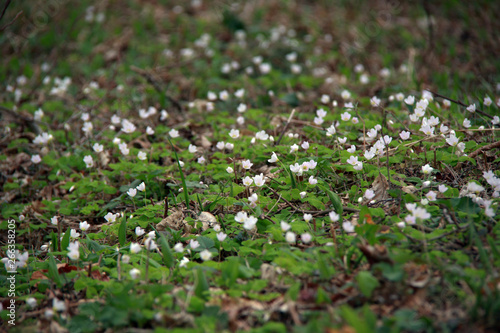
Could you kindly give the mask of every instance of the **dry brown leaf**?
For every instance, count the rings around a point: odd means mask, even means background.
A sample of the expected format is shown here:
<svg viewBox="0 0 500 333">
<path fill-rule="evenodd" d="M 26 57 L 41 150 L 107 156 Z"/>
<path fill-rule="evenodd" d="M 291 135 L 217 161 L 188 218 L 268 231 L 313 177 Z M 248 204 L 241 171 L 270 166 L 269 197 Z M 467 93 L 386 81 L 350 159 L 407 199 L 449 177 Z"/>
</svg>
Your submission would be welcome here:
<svg viewBox="0 0 500 333">
<path fill-rule="evenodd" d="M 26 153 L 22 152 L 13 156 L 9 156 L 6 160 L 1 162 L 0 165 L 0 170 L 1 172 L 6 174 L 10 174 L 20 167 L 22 167 L 21 166 L 25 168 L 31 164 L 32 164 L 30 155 Z"/>
<path fill-rule="evenodd" d="M 30 278 L 30 280 L 39 280 L 48 279 L 48 278 L 44 273 L 48 272 L 48 270 L 38 270 L 33 272 Z"/>
<path fill-rule="evenodd" d="M 343 327 L 339 329 L 329 328 L 326 329 L 326 333 L 355 333 L 356 331 L 355 329 L 349 326 L 343 326 Z"/>
<path fill-rule="evenodd" d="M 53 186 L 51 185 L 46 185 L 39 193 L 41 199 L 50 201 L 52 200 Z"/>
<path fill-rule="evenodd" d="M 402 191 L 409 194 L 412 194 L 417 192 L 417 188 L 415 186 L 411 185 L 407 186 L 402 187 Z"/>
<path fill-rule="evenodd" d="M 195 325 L 195 319 L 193 315 L 184 311 L 181 312 L 172 314 L 166 313 L 165 313 L 162 318 L 165 322 L 165 324 L 169 327 L 194 327 Z"/>
<path fill-rule="evenodd" d="M 167 229 L 168 228 L 175 230 L 179 230 L 183 228 L 183 222 L 184 214 L 179 209 L 178 211 L 174 211 L 168 216 L 161 221 L 156 225 L 156 229 L 159 231 L 163 231 Z"/>
<path fill-rule="evenodd" d="M 385 233 L 389 233 L 391 228 L 390 227 L 386 225 L 382 225 L 380 228 L 380 233 L 387 234 Z"/>
<path fill-rule="evenodd" d="M 145 150 L 147 150 L 151 147 L 151 143 L 149 141 L 145 140 L 140 137 L 139 137 L 129 143 L 135 147 L 138 148 Z"/>
<path fill-rule="evenodd" d="M 215 216 L 208 212 L 202 212 L 198 217 L 198 221 L 201 222 L 202 222 L 202 230 L 204 231 L 211 227 L 217 223 L 217 218 L 216 220 Z"/>
<path fill-rule="evenodd" d="M 103 281 L 108 281 L 110 280 L 106 273 L 104 272 L 102 273 L 98 270 L 94 270 L 92 271 L 91 272 L 91 277 L 96 280 Z"/>
<path fill-rule="evenodd" d="M 66 273 L 70 272 L 74 270 L 79 270 L 76 266 L 70 265 L 66 263 L 62 263 L 64 264 L 57 264 L 58 274 Z"/>
<path fill-rule="evenodd" d="M 206 100 L 201 99 L 197 99 L 193 101 L 194 108 L 195 108 L 200 112 L 204 111 L 206 108 L 208 101 Z"/>
<path fill-rule="evenodd" d="M 405 265 L 405 270 L 407 273 L 408 278 L 407 279 L 407 283 L 411 286 L 415 288 L 424 288 L 429 282 L 431 278 L 431 273 L 427 266 L 423 264 L 419 265 L 413 263 L 409 263 Z"/>
<path fill-rule="evenodd" d="M 207 138 L 207 137 L 203 135 L 202 137 L 201 135 L 201 146 L 205 149 L 206 149 L 210 148 L 212 144 L 211 143 Z"/>
<path fill-rule="evenodd" d="M 358 246 L 361 251 L 365 256 L 370 264 L 371 265 L 381 262 L 393 263 L 392 259 L 389 257 L 388 252 L 386 247 L 380 244 L 370 245 L 365 241 L 364 241 L 358 245 Z"/>
<path fill-rule="evenodd" d="M 376 178 L 372 184 L 372 191 L 373 189 L 375 196 L 371 199 L 377 201 L 384 200 L 388 198 L 388 194 L 387 191 L 389 188 L 389 184 L 386 177 L 380 173 L 378 177 Z"/>
<path fill-rule="evenodd" d="M 271 281 L 275 281 L 278 275 L 275 267 L 269 264 L 265 263 L 264 262 L 261 266 L 260 270 L 261 272 L 261 279 Z"/>
<path fill-rule="evenodd" d="M 260 167 L 257 171 L 257 172 L 262 173 L 267 176 L 267 174 L 269 174 L 271 169 L 275 167 L 267 166 L 269 165 L 264 165 Z"/>
<path fill-rule="evenodd" d="M 69 331 L 65 328 L 60 325 L 57 321 L 53 320 L 50 323 L 50 325 L 48 331 L 50 333 L 68 333 Z"/>
<path fill-rule="evenodd" d="M 280 116 L 275 116 L 271 119 L 271 123 L 270 123 L 272 127 L 276 128 L 281 125 L 286 121 L 286 119 Z"/>
<path fill-rule="evenodd" d="M 105 60 L 108 62 L 116 60 L 119 58 L 121 52 L 127 48 L 133 33 L 132 29 L 127 29 L 115 37 L 113 37 L 96 46 L 93 50 L 94 54 L 100 53 L 104 55 Z"/>
<path fill-rule="evenodd" d="M 103 151 L 99 153 L 98 154 L 99 160 L 102 166 L 107 166 L 110 160 L 109 156 L 109 152 L 107 151 Z"/>
<path fill-rule="evenodd" d="M 0 202 L 5 203 L 9 203 L 13 201 L 17 196 L 19 193 L 19 191 L 17 190 L 10 190 L 12 191 L 5 192 L 3 196 L 0 197 Z"/>
<path fill-rule="evenodd" d="M 31 204 L 31 208 L 34 213 L 42 214 L 45 206 L 41 201 L 33 201 Z"/>
</svg>

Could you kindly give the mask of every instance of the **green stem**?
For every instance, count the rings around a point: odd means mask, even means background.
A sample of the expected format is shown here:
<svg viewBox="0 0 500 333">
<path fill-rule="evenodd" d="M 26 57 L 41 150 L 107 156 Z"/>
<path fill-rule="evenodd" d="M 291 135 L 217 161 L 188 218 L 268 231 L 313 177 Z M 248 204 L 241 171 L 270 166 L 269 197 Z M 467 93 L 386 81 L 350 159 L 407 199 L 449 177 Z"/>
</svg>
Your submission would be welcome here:
<svg viewBox="0 0 500 333">
<path fill-rule="evenodd" d="M 167 137 L 167 139 L 171 146 L 175 156 L 177 163 L 181 179 L 183 189 L 186 208 L 189 208 L 189 195 L 188 195 L 186 182 L 179 160 L 177 153 L 173 145 L 170 140 L 171 139 Z"/>
</svg>

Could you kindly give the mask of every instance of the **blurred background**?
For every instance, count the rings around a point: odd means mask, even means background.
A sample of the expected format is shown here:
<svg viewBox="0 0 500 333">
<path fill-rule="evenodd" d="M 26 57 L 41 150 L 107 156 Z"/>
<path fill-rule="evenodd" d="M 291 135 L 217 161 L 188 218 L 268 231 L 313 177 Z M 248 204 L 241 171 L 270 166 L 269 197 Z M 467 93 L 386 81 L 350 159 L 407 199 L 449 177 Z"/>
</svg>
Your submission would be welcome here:
<svg viewBox="0 0 500 333">
<path fill-rule="evenodd" d="M 114 68 L 120 73 L 129 71 L 130 66 L 153 68 L 163 67 L 158 72 L 184 100 L 204 91 L 204 87 L 190 80 L 191 76 L 201 77 L 205 83 L 213 83 L 214 71 L 219 72 L 226 61 L 237 61 L 239 68 L 226 75 L 227 79 L 240 80 L 246 66 L 252 62 L 252 57 L 260 55 L 278 69 L 284 61 L 284 56 L 291 48 L 299 50 L 299 61 L 310 67 L 310 73 L 342 85 L 356 84 L 352 72 L 355 65 L 362 64 L 368 73 L 379 73 L 382 69 L 401 70 L 406 73 L 411 89 L 450 87 L 449 94 L 459 97 L 463 94 L 479 95 L 485 91 L 495 91 L 499 78 L 500 60 L 500 24 L 497 15 L 500 5 L 498 1 L 355 1 L 339 1 L 261 0 L 245 1 L 198 0 L 184 1 L 153 0 L 103 1 L 34 0 L 30 1 L 1 1 L 0 40 L 0 79 L 7 85 L 20 74 L 36 80 L 44 62 L 54 76 L 72 76 L 74 81 L 85 80 L 92 76 L 102 84 L 110 84 L 110 77 L 102 78 L 104 68 Z M 370 79 L 370 84 L 363 87 L 369 95 L 379 92 L 383 85 L 375 79 Z"/>
</svg>

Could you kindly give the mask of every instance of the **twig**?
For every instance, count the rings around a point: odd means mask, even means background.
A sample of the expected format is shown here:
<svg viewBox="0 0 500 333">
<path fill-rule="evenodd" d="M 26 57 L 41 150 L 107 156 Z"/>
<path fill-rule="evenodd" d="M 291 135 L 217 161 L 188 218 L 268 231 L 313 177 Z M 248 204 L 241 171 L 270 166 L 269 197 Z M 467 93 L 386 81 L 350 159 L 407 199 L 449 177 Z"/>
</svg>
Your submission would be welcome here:
<svg viewBox="0 0 500 333">
<path fill-rule="evenodd" d="M 279 145 L 280 142 L 284 134 L 287 129 L 288 126 L 291 121 L 296 110 L 297 109 L 293 109 L 281 133 L 279 138 L 278 139 L 275 143 L 275 146 Z"/>
<path fill-rule="evenodd" d="M 454 178 L 457 185 L 459 182 L 459 177 L 457 173 L 450 167 L 445 163 L 441 161 L 441 164 L 445 166 L 446 168 L 451 174 Z"/>
<path fill-rule="evenodd" d="M 7 9 L 11 2 L 11 0 L 7 0 L 6 4 L 3 10 L 1 15 L 0 16 L 0 20 L 2 19 L 5 14 Z"/>
<path fill-rule="evenodd" d="M 280 201 L 282 197 L 280 193 L 279 196 L 279 197 L 276 202 L 269 211 L 264 217 L 267 219 L 269 215 L 279 202 Z"/>
<path fill-rule="evenodd" d="M 16 15 L 13 20 L 12 20 L 1 28 L 0 27 L 0 31 L 3 31 L 4 30 L 15 22 L 22 13 L 23 15 L 23 11 L 21 11 L 23 10 L 19 11 Z"/>
<path fill-rule="evenodd" d="M 500 146 L 500 141 L 498 141 L 493 143 L 492 143 L 482 147 L 469 154 L 468 157 L 473 158 L 474 158 L 479 154 L 482 152 L 496 148 L 499 148 Z"/>
<path fill-rule="evenodd" d="M 433 232 L 434 230 L 435 229 L 422 225 L 415 224 L 413 225 L 412 226 L 412 227 L 422 232 L 429 233 Z"/>
<path fill-rule="evenodd" d="M 449 101 L 462 106 L 464 107 L 468 107 L 469 106 L 460 101 L 451 99 L 452 98 L 447 97 L 435 92 L 428 90 L 428 91 L 437 96 L 445 99 L 449 100 Z M 493 119 L 493 116 L 490 115 L 482 111 L 483 110 L 476 109 L 476 112 L 481 114 L 491 119 Z"/>
</svg>

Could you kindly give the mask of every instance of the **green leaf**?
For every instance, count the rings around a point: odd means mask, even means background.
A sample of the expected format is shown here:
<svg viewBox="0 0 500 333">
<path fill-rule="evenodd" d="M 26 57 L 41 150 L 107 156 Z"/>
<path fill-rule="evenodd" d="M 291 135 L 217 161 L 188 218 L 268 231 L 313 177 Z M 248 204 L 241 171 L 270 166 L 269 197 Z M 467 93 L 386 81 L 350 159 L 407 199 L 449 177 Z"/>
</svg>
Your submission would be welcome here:
<svg viewBox="0 0 500 333">
<path fill-rule="evenodd" d="M 318 288 L 317 290 L 316 303 L 319 304 L 331 303 L 331 300 L 328 294 L 323 288 L 319 287 Z"/>
<path fill-rule="evenodd" d="M 201 267 L 200 267 L 196 270 L 195 275 L 195 295 L 205 300 L 205 301 L 209 299 L 207 293 L 209 289 L 209 286 L 205 275 Z"/>
<path fill-rule="evenodd" d="M 58 245 L 58 240 L 57 233 L 53 233 L 55 232 L 51 233 L 52 245 L 52 252 L 58 251 L 58 248 L 57 243 Z"/>
<path fill-rule="evenodd" d="M 300 292 L 301 283 L 299 282 L 297 282 L 291 286 L 288 290 L 286 294 L 287 295 L 289 299 L 294 300 L 294 301 L 297 300 L 299 292 Z"/>
<path fill-rule="evenodd" d="M 491 248 L 491 250 L 493 254 L 494 258 L 499 259 L 500 259 L 500 252 L 495 244 L 495 240 L 489 235 L 487 236 L 487 240 Z"/>
<path fill-rule="evenodd" d="M 59 288 L 63 285 L 62 284 L 60 276 L 58 272 L 57 265 L 53 256 L 50 256 L 49 259 L 48 266 L 49 264 L 48 273 L 48 274 L 52 281 L 54 281 Z"/>
<path fill-rule="evenodd" d="M 376 327 L 377 323 L 377 317 L 373 311 L 371 309 L 368 304 L 365 304 L 362 309 L 363 314 L 364 316 L 364 320 L 369 327 L 371 331 Z"/>
<path fill-rule="evenodd" d="M 199 236 L 196 240 L 198 241 L 200 245 L 197 249 L 197 250 L 201 251 L 207 249 L 209 250 L 215 246 L 215 244 L 213 240 L 207 237 L 203 236 Z"/>
<path fill-rule="evenodd" d="M 290 172 L 289 174 L 291 182 L 291 185 L 293 189 L 296 189 L 297 187 L 293 173 Z"/>
<path fill-rule="evenodd" d="M 325 186 L 321 186 L 320 188 L 327 193 L 328 196 L 334 208 L 336 213 L 340 215 L 338 216 L 342 216 L 343 212 L 343 208 L 342 203 L 339 196 L 337 194 L 330 190 Z M 338 221 L 341 222 L 341 221 L 342 220 Z"/>
<path fill-rule="evenodd" d="M 462 197 L 460 198 L 451 198 L 450 201 L 452 206 L 455 210 L 456 211 L 461 211 L 471 215 L 479 213 L 482 209 L 469 197 Z"/>
<path fill-rule="evenodd" d="M 174 267 L 175 261 L 171 250 L 168 243 L 163 234 L 161 234 L 159 240 L 163 257 L 163 261 L 166 266 L 170 269 L 170 268 Z"/>
<path fill-rule="evenodd" d="M 420 185 L 422 184 L 422 180 L 420 178 L 416 177 L 409 177 L 405 179 L 407 183 L 408 182 L 413 183 Z"/>
<path fill-rule="evenodd" d="M 98 211 L 100 207 L 96 204 L 98 203 L 93 203 L 83 207 L 80 211 L 80 213 L 84 215 L 90 215 L 92 212 L 97 211 Z"/>
<path fill-rule="evenodd" d="M 46 223 L 43 223 L 39 224 L 30 224 L 30 229 L 33 230 L 45 229 L 47 226 L 47 224 Z"/>
<path fill-rule="evenodd" d="M 330 270 L 325 261 L 324 257 L 318 253 L 318 258 L 317 263 L 320 274 L 320 277 L 323 279 L 327 279 L 331 278 L 332 274 Z"/>
<path fill-rule="evenodd" d="M 224 284 L 230 288 L 232 288 L 238 276 L 239 270 L 239 259 L 235 257 L 231 257 L 222 263 L 221 272 L 222 277 L 224 281 Z"/>
<path fill-rule="evenodd" d="M 63 251 L 67 250 L 67 249 L 69 245 L 70 239 L 71 229 L 68 228 L 67 232 L 64 235 L 61 241 L 61 250 Z"/>
<path fill-rule="evenodd" d="M 309 197 L 305 198 L 305 202 L 306 201 L 310 204 L 317 209 L 322 210 L 326 209 L 324 205 L 318 198 L 310 196 L 312 197 Z"/>
<path fill-rule="evenodd" d="M 223 18 L 222 22 L 224 26 L 233 32 L 240 30 L 245 30 L 245 25 L 242 20 L 238 17 L 236 13 L 225 8 L 224 12 L 223 13 Z"/>
<path fill-rule="evenodd" d="M 345 321 L 358 333 L 370 333 L 375 332 L 376 326 L 372 324 L 372 320 L 373 316 L 369 316 L 369 318 L 364 318 L 352 308 L 348 306 L 341 306 L 341 314 Z M 368 313 L 365 309 L 365 315 Z M 367 307 L 369 306 L 364 306 Z"/>
<path fill-rule="evenodd" d="M 122 247 L 125 245 L 126 239 L 126 227 L 127 229 L 126 223 L 126 219 L 124 215 L 120 224 L 118 232 L 118 237 L 120 246 Z"/>
<path fill-rule="evenodd" d="M 377 264 L 373 267 L 380 269 L 382 273 L 385 278 L 391 281 L 397 282 L 402 280 L 404 276 L 404 271 L 401 265 L 394 265 L 387 263 L 382 262 Z"/>
<path fill-rule="evenodd" d="M 360 271 L 356 277 L 356 280 L 361 291 L 366 297 L 370 298 L 374 290 L 380 285 L 378 280 L 373 276 L 371 272 L 365 271 Z"/>
<path fill-rule="evenodd" d="M 89 249 L 90 250 L 97 253 L 110 247 L 108 246 L 102 245 L 95 241 L 91 239 L 88 238 L 85 240 Z"/>
<path fill-rule="evenodd" d="M 484 265 L 490 274 L 492 271 L 492 269 L 489 257 L 486 252 L 483 246 L 483 244 L 479 236 L 473 223 L 470 223 L 470 236 L 474 241 L 478 250 L 479 256 Z"/>
<path fill-rule="evenodd" d="M 167 137 L 167 139 L 171 146 L 172 150 L 173 151 L 177 162 L 178 168 L 180 175 L 183 188 L 184 196 L 186 207 L 190 208 L 189 201 L 189 193 L 188 195 L 186 180 L 183 173 L 182 168 L 180 164 L 178 155 L 171 141 L 170 142 L 170 138 Z"/>
<path fill-rule="evenodd" d="M 287 93 L 282 99 L 282 101 L 286 103 L 292 107 L 296 107 L 300 105 L 300 102 L 296 94 L 294 93 Z"/>
<path fill-rule="evenodd" d="M 137 254 L 144 260 L 148 260 L 150 265 L 156 268 L 164 267 L 159 263 L 159 262 L 151 258 L 153 257 L 149 256 L 149 258 L 147 254 Z"/>
<path fill-rule="evenodd" d="M 106 205 L 105 204 L 102 208 L 99 214 L 100 215 L 104 215 L 105 213 L 106 212 L 112 210 L 116 207 L 121 203 L 121 196 L 109 201 Z"/>
</svg>

